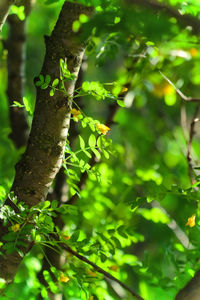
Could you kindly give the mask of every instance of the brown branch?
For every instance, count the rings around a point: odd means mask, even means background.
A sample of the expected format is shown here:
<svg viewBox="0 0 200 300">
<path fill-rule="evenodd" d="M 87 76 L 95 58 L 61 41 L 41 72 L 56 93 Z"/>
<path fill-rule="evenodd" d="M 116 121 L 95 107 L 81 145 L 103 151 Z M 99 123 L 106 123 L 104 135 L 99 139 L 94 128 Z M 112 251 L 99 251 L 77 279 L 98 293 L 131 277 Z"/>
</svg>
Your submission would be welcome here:
<svg viewBox="0 0 200 300">
<path fill-rule="evenodd" d="M 185 287 L 179 291 L 175 299 L 176 300 L 189 300 L 187 299 L 194 300 L 199 300 L 200 290 L 200 271 L 198 271 L 193 278 L 189 281 Z"/>
<path fill-rule="evenodd" d="M 69 81 L 66 87 L 67 93 L 69 97 L 58 91 L 51 98 L 49 95 L 49 88 L 45 89 L 37 88 L 36 106 L 30 135 L 27 148 L 21 160 L 16 167 L 16 173 L 13 185 L 11 189 L 21 202 L 22 201 L 31 207 L 45 199 L 52 182 L 62 163 L 66 138 L 67 137 L 70 120 L 71 100 L 75 85 L 75 81 Z M 86 43 L 80 41 L 80 34 L 72 32 L 72 24 L 79 16 L 82 13 L 89 15 L 93 12 L 93 9 L 82 5 L 69 2 L 65 2 L 62 9 L 58 20 L 51 36 L 46 38 L 46 53 L 41 73 L 50 75 L 52 79 L 59 78 L 60 74 L 59 59 L 67 59 L 68 69 L 77 77 L 81 63 Z M 18 267 L 22 259 L 18 253 L 0 255 L 0 277 L 5 279 L 8 283 L 13 280 Z M 0 226 L 0 238 L 6 233 L 6 227 Z M 27 248 L 21 250 L 26 254 L 30 245 L 27 240 Z"/>
<path fill-rule="evenodd" d="M 199 19 L 192 16 L 193 15 L 185 14 L 181 14 L 178 10 L 171 6 L 164 4 L 166 3 L 155 1 L 157 0 L 125 0 L 125 3 L 129 4 L 134 4 L 139 6 L 143 8 L 151 9 L 155 12 L 158 13 L 162 12 L 166 14 L 170 17 L 174 17 L 180 25 L 184 27 L 191 26 L 192 28 L 193 33 L 198 34 L 200 31 L 200 21 Z"/>
<path fill-rule="evenodd" d="M 130 292 L 134 297 L 140 300 L 144 300 L 142 297 L 137 294 L 129 287 L 118 279 L 113 276 L 109 273 L 101 268 L 97 265 L 89 260 L 85 257 L 72 249 L 66 244 L 62 243 L 63 244 L 59 244 L 60 246 L 68 252 L 75 256 L 80 260 L 92 266 L 98 273 L 102 274 L 107 278 L 116 282 L 126 290 Z"/>
<path fill-rule="evenodd" d="M 199 105 L 198 105 L 195 110 L 190 126 L 189 139 L 187 149 L 187 153 L 188 171 L 189 177 L 191 181 L 191 182 L 193 185 L 196 181 L 194 177 L 194 171 L 192 161 L 192 154 L 191 156 L 192 144 L 193 138 L 195 134 L 195 124 L 199 121 L 199 117 L 198 119 L 197 116 L 199 112 Z"/>
</svg>

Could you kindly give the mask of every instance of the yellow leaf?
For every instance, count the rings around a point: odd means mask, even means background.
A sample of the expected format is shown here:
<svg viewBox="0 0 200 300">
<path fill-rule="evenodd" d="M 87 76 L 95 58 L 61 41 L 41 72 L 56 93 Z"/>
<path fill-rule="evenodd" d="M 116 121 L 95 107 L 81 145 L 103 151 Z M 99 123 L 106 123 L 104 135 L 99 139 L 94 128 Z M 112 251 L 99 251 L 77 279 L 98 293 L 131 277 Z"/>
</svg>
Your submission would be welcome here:
<svg viewBox="0 0 200 300">
<path fill-rule="evenodd" d="M 87 271 L 90 276 L 93 277 L 97 277 L 97 274 L 94 272 L 90 270 Z"/>
<path fill-rule="evenodd" d="M 69 281 L 70 280 L 69 277 L 66 276 L 62 273 L 61 272 L 59 279 L 60 282 L 65 282 L 65 283 Z"/>
<path fill-rule="evenodd" d="M 128 91 L 128 88 L 126 87 L 124 87 L 121 89 L 121 93 L 124 93 Z"/>
<path fill-rule="evenodd" d="M 12 226 L 11 225 L 11 230 L 14 232 L 16 232 L 20 230 L 20 224 L 16 224 Z"/>
<path fill-rule="evenodd" d="M 198 54 L 198 50 L 196 48 L 192 48 L 189 50 L 189 54 L 190 53 L 192 57 L 196 57 Z"/>
<path fill-rule="evenodd" d="M 117 272 L 119 268 L 119 266 L 113 265 L 108 268 L 111 270 Z"/>
<path fill-rule="evenodd" d="M 81 115 L 81 111 L 74 108 L 71 110 L 71 114 L 72 114 L 75 121 L 78 122 L 78 116 Z"/>
<path fill-rule="evenodd" d="M 195 226 L 195 221 L 196 215 L 192 215 L 189 219 L 188 217 L 188 220 L 186 224 L 186 226 L 193 227 Z"/>
<path fill-rule="evenodd" d="M 63 239 L 68 240 L 71 238 L 70 236 L 62 235 Z"/>
<path fill-rule="evenodd" d="M 103 124 L 98 124 L 97 127 L 100 132 L 105 135 L 106 135 L 109 130 L 110 132 L 110 128 L 107 126 Z"/>
</svg>

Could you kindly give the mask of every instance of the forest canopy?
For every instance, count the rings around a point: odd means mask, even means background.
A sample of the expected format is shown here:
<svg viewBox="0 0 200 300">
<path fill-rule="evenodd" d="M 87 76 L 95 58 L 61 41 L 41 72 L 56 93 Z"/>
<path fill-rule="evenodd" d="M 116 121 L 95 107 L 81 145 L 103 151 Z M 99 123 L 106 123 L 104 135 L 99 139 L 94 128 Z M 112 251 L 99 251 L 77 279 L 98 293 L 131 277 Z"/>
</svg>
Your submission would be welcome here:
<svg viewBox="0 0 200 300">
<path fill-rule="evenodd" d="M 101 300 L 135 299 L 156 300 L 200 300 L 200 213 L 199 209 L 200 191 L 200 127 L 199 123 L 200 83 L 199 65 L 200 61 L 199 35 L 200 31 L 200 4 L 198 0 L 79 0 L 75 1 L 53 0 L 0 0 L 0 232 L 0 300 L 6 299 Z"/>
</svg>

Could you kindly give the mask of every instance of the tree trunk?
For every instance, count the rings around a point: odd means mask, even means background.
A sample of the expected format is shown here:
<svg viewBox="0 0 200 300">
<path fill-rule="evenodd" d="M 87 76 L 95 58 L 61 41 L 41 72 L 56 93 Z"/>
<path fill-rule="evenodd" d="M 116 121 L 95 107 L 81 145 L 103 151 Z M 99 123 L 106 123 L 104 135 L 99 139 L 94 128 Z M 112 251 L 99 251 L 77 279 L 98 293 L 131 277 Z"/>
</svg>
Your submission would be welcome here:
<svg viewBox="0 0 200 300">
<path fill-rule="evenodd" d="M 55 176 L 61 166 L 64 152 L 65 142 L 67 137 L 70 121 L 71 99 L 73 93 L 76 79 L 75 81 L 69 81 L 65 87 L 68 95 L 68 97 L 60 91 L 56 91 L 55 95 L 51 97 L 49 95 L 50 88 L 45 89 L 37 88 L 36 104 L 32 127 L 26 150 L 21 160 L 16 167 L 16 173 L 13 185 L 11 189 L 21 202 L 22 201 L 31 207 L 44 200 Z M 72 24 L 82 13 L 88 15 L 92 12 L 92 8 L 82 6 L 82 5 L 66 2 L 63 6 L 59 18 L 51 36 L 45 38 L 46 46 L 46 53 L 42 69 L 41 74 L 45 75 L 49 74 L 52 80 L 60 77 L 60 71 L 59 62 L 60 58 L 67 59 L 68 69 L 77 77 L 84 52 L 85 46 L 85 42 L 80 42 L 79 34 L 75 34 L 72 30 Z M 9 255 L 5 254 L 0 257 L 0 277 L 5 279 L 9 284 L 13 279 L 22 259 L 16 252 Z M 5 233 L 6 228 L 1 226 L 0 234 L 1 238 Z M 31 246 L 27 240 L 27 248 L 23 250 L 24 254 L 29 250 Z"/>
<path fill-rule="evenodd" d="M 9 109 L 11 129 L 12 131 L 10 137 L 13 141 L 16 147 L 19 148 L 23 146 L 26 146 L 28 137 L 28 126 L 26 118 L 26 113 L 23 108 L 16 107 L 12 107 L 13 101 L 17 101 L 23 105 L 24 88 L 25 78 L 25 64 L 26 52 L 25 48 L 26 34 L 26 20 L 29 14 L 31 7 L 31 1 L 29 0 L 24 1 L 20 1 L 20 5 L 24 5 L 25 7 L 26 19 L 21 21 L 17 16 L 13 14 L 8 16 L 7 20 L 10 28 L 8 40 L 6 42 L 6 47 L 8 51 L 7 61 L 8 71 L 8 81 L 7 94 L 9 102 Z"/>
<path fill-rule="evenodd" d="M 189 300 L 187 299 L 194 300 L 199 300 L 200 298 L 200 271 L 198 271 L 195 275 L 182 290 L 180 290 L 175 299 L 176 300 Z"/>
</svg>

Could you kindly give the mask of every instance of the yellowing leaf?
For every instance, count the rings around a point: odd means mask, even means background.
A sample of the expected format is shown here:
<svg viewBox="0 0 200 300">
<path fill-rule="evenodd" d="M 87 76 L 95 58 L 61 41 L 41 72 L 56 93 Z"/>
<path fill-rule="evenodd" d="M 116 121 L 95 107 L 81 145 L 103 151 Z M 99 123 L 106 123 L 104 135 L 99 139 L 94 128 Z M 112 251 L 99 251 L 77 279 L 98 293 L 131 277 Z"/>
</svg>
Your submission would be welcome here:
<svg viewBox="0 0 200 300">
<path fill-rule="evenodd" d="M 196 215 L 192 215 L 189 219 L 188 217 L 188 220 L 186 224 L 186 226 L 192 227 L 191 228 L 195 226 L 195 221 Z"/>
<path fill-rule="evenodd" d="M 112 271 L 118 272 L 117 271 L 119 270 L 119 266 L 113 265 L 108 268 Z"/>
<path fill-rule="evenodd" d="M 20 230 L 20 224 L 16 224 L 12 226 L 11 225 L 11 230 L 14 232 L 16 232 Z"/>
<path fill-rule="evenodd" d="M 107 126 L 103 124 L 98 124 L 97 127 L 100 132 L 105 135 L 106 135 L 109 130 L 110 132 L 110 128 Z"/>
<path fill-rule="evenodd" d="M 75 121 L 78 122 L 78 116 L 81 115 L 81 112 L 78 110 L 74 108 L 71 110 L 71 114 L 72 114 Z"/>
<path fill-rule="evenodd" d="M 97 277 L 97 274 L 94 272 L 90 270 L 88 270 L 88 274 L 92 277 Z"/>
<path fill-rule="evenodd" d="M 62 235 L 62 238 L 65 240 L 69 240 L 71 237 L 70 236 Z"/>
<path fill-rule="evenodd" d="M 69 281 L 70 280 L 69 277 L 66 276 L 62 273 L 61 272 L 59 279 L 60 282 L 65 282 L 65 283 Z"/>
<path fill-rule="evenodd" d="M 190 53 L 192 57 L 196 57 L 198 54 L 198 50 L 196 48 L 192 48 L 189 50 L 189 54 Z"/>
</svg>

